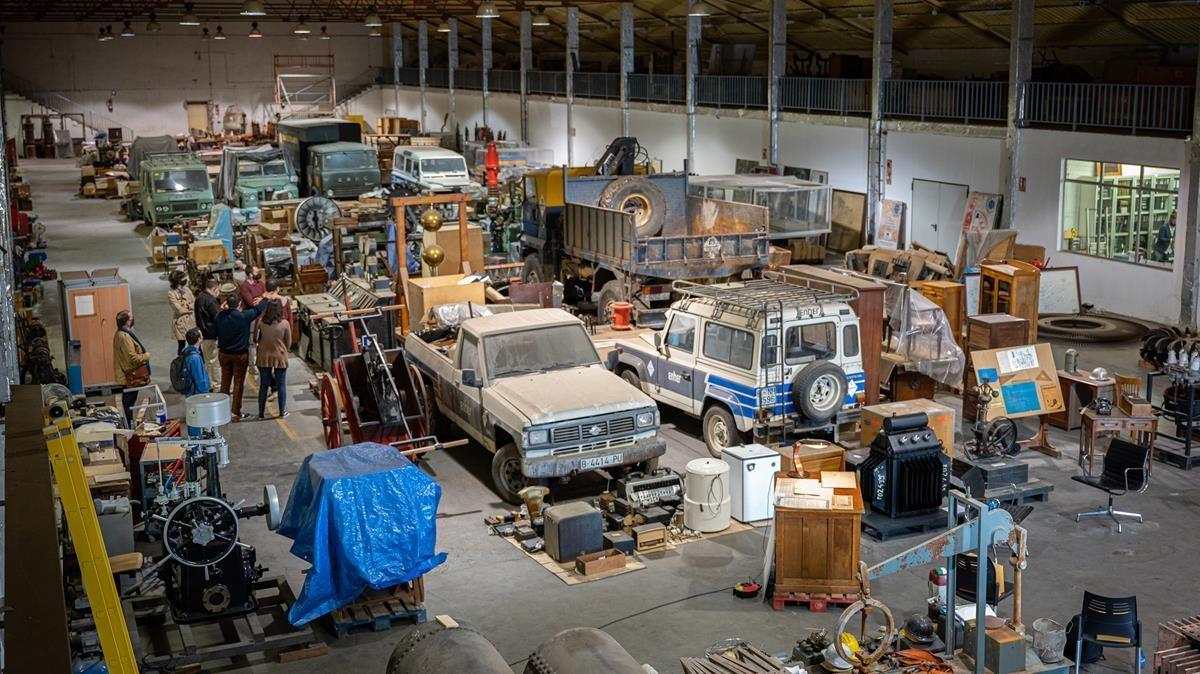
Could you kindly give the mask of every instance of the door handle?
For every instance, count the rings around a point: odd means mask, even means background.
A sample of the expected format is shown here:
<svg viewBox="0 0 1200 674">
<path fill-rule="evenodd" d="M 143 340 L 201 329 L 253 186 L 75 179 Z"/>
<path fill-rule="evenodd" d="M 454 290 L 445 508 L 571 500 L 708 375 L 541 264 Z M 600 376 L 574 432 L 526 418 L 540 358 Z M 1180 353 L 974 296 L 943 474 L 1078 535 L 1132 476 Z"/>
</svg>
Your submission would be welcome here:
<svg viewBox="0 0 1200 674">
<path fill-rule="evenodd" d="M 690 373 L 686 372 L 682 373 L 682 379 L 685 381 L 691 381 L 692 379 L 692 374 Z"/>
</svg>

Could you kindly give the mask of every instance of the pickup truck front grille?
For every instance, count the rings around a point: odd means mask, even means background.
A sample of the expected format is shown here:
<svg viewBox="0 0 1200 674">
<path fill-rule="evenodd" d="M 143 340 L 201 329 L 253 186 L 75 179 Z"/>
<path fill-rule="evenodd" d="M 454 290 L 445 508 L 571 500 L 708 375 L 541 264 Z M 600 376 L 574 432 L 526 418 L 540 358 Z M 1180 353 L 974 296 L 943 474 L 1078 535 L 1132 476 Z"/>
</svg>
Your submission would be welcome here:
<svg viewBox="0 0 1200 674">
<path fill-rule="evenodd" d="M 574 442 L 591 442 L 617 435 L 633 433 L 635 429 L 635 420 L 633 415 L 606 419 L 590 420 L 583 423 L 559 426 L 551 430 L 551 444 L 558 444 Z"/>
<path fill-rule="evenodd" d="M 176 213 L 183 212 L 193 212 L 197 210 L 199 202 L 195 201 L 183 201 L 179 202 L 173 202 L 171 205 L 171 211 Z"/>
<path fill-rule="evenodd" d="M 633 444 L 635 440 L 631 437 L 619 438 L 593 443 L 558 449 L 553 451 L 553 456 L 559 457 L 587 452 L 599 449 L 613 449 Z"/>
</svg>

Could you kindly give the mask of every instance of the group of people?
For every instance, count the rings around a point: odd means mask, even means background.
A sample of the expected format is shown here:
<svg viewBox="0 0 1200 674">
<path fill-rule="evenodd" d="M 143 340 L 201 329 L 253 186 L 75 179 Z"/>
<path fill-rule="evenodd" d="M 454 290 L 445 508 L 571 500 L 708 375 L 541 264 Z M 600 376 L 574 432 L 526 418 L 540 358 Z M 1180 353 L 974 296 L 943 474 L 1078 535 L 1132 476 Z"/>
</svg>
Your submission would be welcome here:
<svg viewBox="0 0 1200 674">
<path fill-rule="evenodd" d="M 255 367 L 259 383 L 258 419 L 266 418 L 266 404 L 271 391 L 277 396 L 280 417 L 286 417 L 286 376 L 291 340 L 291 307 L 287 297 L 280 295 L 275 281 L 266 278 L 261 268 L 251 267 L 241 284 L 224 284 L 210 277 L 197 297 L 189 287 L 186 274 L 178 270 L 170 273 L 168 297 L 172 312 L 171 332 L 177 343 L 177 354 L 182 370 L 183 389 L 178 392 L 189 395 L 211 392 L 214 382 L 219 382 L 219 392 L 232 395 L 232 421 L 242 420 L 242 399 L 247 372 Z M 138 398 L 136 388 L 150 384 L 150 354 L 133 329 L 134 317 L 131 311 L 120 311 L 116 317 L 117 331 L 113 340 L 115 377 L 118 384 L 126 389 L 122 401 L 126 418 L 132 420 L 132 408 Z"/>
</svg>

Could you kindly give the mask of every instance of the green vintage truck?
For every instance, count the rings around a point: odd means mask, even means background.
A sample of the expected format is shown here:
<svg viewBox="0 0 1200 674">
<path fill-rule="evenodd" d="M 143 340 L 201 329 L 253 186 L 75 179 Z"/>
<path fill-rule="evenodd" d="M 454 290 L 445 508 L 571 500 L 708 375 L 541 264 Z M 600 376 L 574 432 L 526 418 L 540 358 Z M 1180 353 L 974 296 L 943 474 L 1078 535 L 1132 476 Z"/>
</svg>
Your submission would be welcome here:
<svg viewBox="0 0 1200 674">
<path fill-rule="evenodd" d="M 152 153 L 142 160 L 139 167 L 140 183 L 140 201 L 145 220 L 152 226 L 194 217 L 207 217 L 215 199 L 205 165 L 194 152 Z"/>
<path fill-rule="evenodd" d="M 221 173 L 216 186 L 217 199 L 237 208 L 255 208 L 263 201 L 300 198 L 298 179 L 289 157 L 280 149 L 267 145 L 250 148 L 225 147 L 222 156 Z"/>
<path fill-rule="evenodd" d="M 363 193 L 379 188 L 381 175 L 376 150 L 365 144 L 350 142 L 335 142 L 309 147 L 308 158 L 309 193 L 340 199 L 352 199 Z"/>
</svg>

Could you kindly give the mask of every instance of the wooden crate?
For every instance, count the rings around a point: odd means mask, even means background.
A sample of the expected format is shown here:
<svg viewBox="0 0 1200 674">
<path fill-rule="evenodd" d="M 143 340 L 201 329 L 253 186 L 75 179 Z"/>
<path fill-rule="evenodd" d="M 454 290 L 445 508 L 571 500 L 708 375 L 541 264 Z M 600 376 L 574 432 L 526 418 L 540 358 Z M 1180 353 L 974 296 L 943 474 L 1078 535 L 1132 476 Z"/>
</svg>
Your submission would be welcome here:
<svg viewBox="0 0 1200 674">
<path fill-rule="evenodd" d="M 942 443 L 944 452 L 953 458 L 956 422 L 954 409 L 927 399 L 915 399 L 869 406 L 862 408 L 860 442 L 863 447 L 869 446 L 881 431 L 885 419 L 895 416 L 923 412 L 928 416 L 928 425 Z"/>
<path fill-rule="evenodd" d="M 864 506 L 860 490 L 856 487 L 851 489 L 836 489 L 835 495 L 851 496 L 853 504 L 850 509 L 816 509 L 775 507 L 775 581 L 774 592 L 776 597 L 814 593 L 855 595 L 859 590 L 857 575 L 860 556 L 861 522 Z M 777 473 L 777 479 L 786 478 L 786 473 Z"/>
<path fill-rule="evenodd" d="M 459 228 L 457 224 L 446 224 L 435 232 L 423 231 L 423 244 L 426 249 L 434 245 L 440 246 L 445 254 L 444 260 L 436 269 L 437 274 L 456 274 L 461 271 L 460 262 L 462 258 L 460 252 Z M 484 268 L 483 233 L 480 227 L 468 224 L 467 251 L 467 259 L 472 273 L 481 274 Z M 433 276 L 435 273 L 434 269 L 422 261 L 422 275 Z"/>
<path fill-rule="evenodd" d="M 410 277 L 408 284 L 408 290 L 406 300 L 408 304 L 408 324 L 409 330 L 419 329 L 433 307 L 448 304 L 462 302 L 472 302 L 483 305 L 485 301 L 485 285 L 481 282 L 458 284 L 466 275 L 460 274 L 432 277 Z"/>
</svg>

